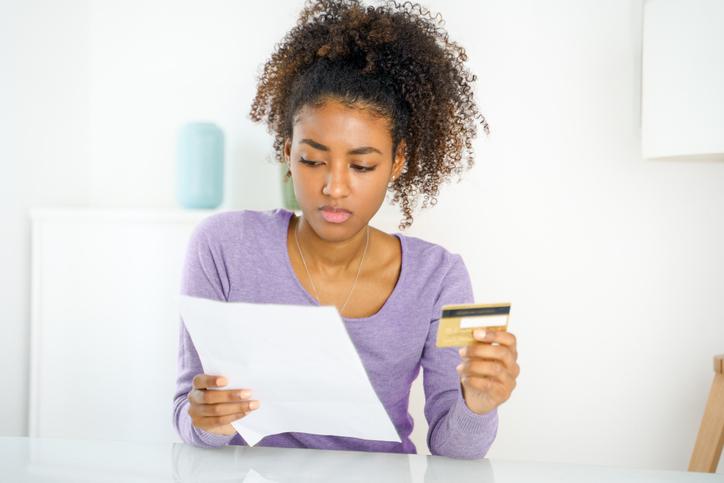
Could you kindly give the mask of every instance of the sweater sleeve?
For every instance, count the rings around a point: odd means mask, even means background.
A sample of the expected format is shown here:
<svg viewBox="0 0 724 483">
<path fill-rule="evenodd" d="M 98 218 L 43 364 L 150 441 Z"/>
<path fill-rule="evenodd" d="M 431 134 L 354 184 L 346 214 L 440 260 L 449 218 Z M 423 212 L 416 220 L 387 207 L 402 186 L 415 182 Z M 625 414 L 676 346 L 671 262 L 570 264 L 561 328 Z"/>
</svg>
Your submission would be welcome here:
<svg viewBox="0 0 724 483">
<path fill-rule="evenodd" d="M 182 441 L 200 447 L 220 447 L 229 444 L 246 444 L 239 434 L 231 435 L 217 435 L 193 426 L 188 410 L 190 405 L 186 397 L 191 390 L 193 377 L 204 372 L 197 352 L 181 317 L 180 318 L 176 388 L 173 406 L 173 424 Z M 228 284 L 221 252 L 212 248 L 207 234 L 209 222 L 205 219 L 194 230 L 189 241 L 182 273 L 181 294 L 223 301 L 227 300 Z"/>
<path fill-rule="evenodd" d="M 462 396 L 459 377 L 455 368 L 461 361 L 457 348 L 436 348 L 436 338 L 442 306 L 452 304 L 474 303 L 474 298 L 469 275 L 461 257 L 453 254 L 449 268 L 442 281 L 441 288 L 434 306 L 430 327 L 421 360 L 423 372 L 423 385 L 426 399 L 424 411 L 429 427 L 427 437 L 428 446 L 432 454 L 465 459 L 481 458 L 486 455 L 497 434 L 498 422 L 497 408 L 485 414 L 477 414 L 469 409 Z"/>
</svg>

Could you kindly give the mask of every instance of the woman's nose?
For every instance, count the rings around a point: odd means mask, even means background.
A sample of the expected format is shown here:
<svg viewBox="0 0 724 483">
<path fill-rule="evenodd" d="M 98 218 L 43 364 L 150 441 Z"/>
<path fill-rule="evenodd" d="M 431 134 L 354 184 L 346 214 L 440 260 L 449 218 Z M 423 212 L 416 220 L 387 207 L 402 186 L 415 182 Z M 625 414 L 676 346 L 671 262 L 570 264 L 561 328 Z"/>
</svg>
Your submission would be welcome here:
<svg viewBox="0 0 724 483">
<path fill-rule="evenodd" d="M 324 194 L 333 198 L 342 198 L 348 196 L 350 191 L 349 182 L 349 177 L 346 168 L 338 169 L 340 168 L 330 169 L 327 174 L 323 191 Z"/>
</svg>

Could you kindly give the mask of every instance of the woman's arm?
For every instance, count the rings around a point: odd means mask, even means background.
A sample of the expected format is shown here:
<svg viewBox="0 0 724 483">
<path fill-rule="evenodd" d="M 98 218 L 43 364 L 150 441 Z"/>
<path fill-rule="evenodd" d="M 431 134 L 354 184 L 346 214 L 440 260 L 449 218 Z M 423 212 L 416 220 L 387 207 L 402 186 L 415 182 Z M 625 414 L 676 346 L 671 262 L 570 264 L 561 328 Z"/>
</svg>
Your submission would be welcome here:
<svg viewBox="0 0 724 483">
<path fill-rule="evenodd" d="M 187 397 L 192 388 L 194 376 L 204 372 L 197 352 L 181 318 L 180 324 L 178 352 L 176 389 L 174 399 L 173 424 L 182 440 L 187 443 L 202 447 L 218 447 L 232 444 L 246 445 L 239 434 L 231 435 L 221 435 L 208 432 L 194 426 L 188 413 L 189 403 Z M 227 300 L 228 286 L 228 278 L 219 252 L 215 250 L 208 239 L 207 233 L 213 225 L 213 219 L 206 219 L 197 226 L 192 235 L 189 242 L 182 274 L 181 294 L 191 296 L 224 301 Z"/>
<path fill-rule="evenodd" d="M 195 375 L 204 373 L 196 350 L 181 319 L 180 328 L 178 363 L 178 370 L 174 400 L 173 423 L 182 441 L 200 447 L 220 447 L 230 444 L 234 438 L 242 439 L 240 435 L 221 435 L 208 432 L 192 425 L 191 417 L 188 413 L 189 405 L 187 397 L 192 388 L 192 382 Z M 236 444 L 245 444 L 243 440 Z"/>
<path fill-rule="evenodd" d="M 486 455 L 497 434 L 498 422 L 497 408 L 485 414 L 478 414 L 470 410 L 463 399 L 460 384 L 460 378 L 455 368 L 462 362 L 457 348 L 436 348 L 436 338 L 439 319 L 443 305 L 473 303 L 474 299 L 469 275 L 461 257 L 457 255 L 453 255 L 443 280 L 440 293 L 434 305 L 433 317 L 421 359 L 423 374 L 423 383 L 426 399 L 424 412 L 429 426 L 427 438 L 428 446 L 432 454 L 460 458 L 481 458 Z"/>
</svg>

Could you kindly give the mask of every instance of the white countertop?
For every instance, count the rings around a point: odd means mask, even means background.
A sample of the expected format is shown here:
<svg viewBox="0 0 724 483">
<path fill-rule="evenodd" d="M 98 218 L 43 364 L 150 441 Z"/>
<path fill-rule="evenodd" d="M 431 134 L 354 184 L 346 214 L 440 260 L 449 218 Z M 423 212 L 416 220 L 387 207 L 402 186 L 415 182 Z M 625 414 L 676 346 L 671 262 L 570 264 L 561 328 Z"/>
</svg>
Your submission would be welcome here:
<svg viewBox="0 0 724 483">
<path fill-rule="evenodd" d="M 0 481 L 17 483 L 28 482 L 146 482 L 175 481 L 216 482 L 229 481 L 251 483 L 287 482 L 302 483 L 308 482 L 437 483 L 495 482 L 499 483 L 548 482 L 564 483 L 597 482 L 637 483 L 646 482 L 723 482 L 724 478 L 721 474 L 636 470 L 592 466 L 483 459 L 477 460 L 457 460 L 444 457 L 400 454 L 231 446 L 215 449 L 202 449 L 179 443 L 144 443 L 0 437 Z"/>
</svg>

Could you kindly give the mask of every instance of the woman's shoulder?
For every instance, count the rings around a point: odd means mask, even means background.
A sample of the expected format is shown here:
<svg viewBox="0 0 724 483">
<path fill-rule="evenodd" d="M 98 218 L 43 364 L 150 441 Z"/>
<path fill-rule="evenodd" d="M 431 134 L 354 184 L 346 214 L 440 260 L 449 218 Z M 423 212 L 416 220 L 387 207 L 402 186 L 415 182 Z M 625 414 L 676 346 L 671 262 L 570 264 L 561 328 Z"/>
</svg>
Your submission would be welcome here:
<svg viewBox="0 0 724 483">
<path fill-rule="evenodd" d="M 398 233 L 403 244 L 403 249 L 406 249 L 411 265 L 438 270 L 451 267 L 456 264 L 464 264 L 461 255 L 452 251 L 440 244 L 417 237 Z"/>
<path fill-rule="evenodd" d="M 213 214 L 203 219 L 195 226 L 193 236 L 206 238 L 209 242 L 214 241 L 218 242 L 233 241 L 238 243 L 244 240 L 254 240 L 261 241 L 274 236 L 279 230 L 283 223 L 287 221 L 292 212 L 280 208 L 271 210 L 238 210 L 226 211 Z"/>
<path fill-rule="evenodd" d="M 406 290 L 420 300 L 419 294 L 428 294 L 436 304 L 445 303 L 467 303 L 472 301 L 472 288 L 470 274 L 461 255 L 438 243 L 413 236 L 401 235 L 401 240 L 405 249 L 402 256 L 407 255 L 407 259 L 403 263 L 407 271 L 405 278 Z"/>
</svg>

